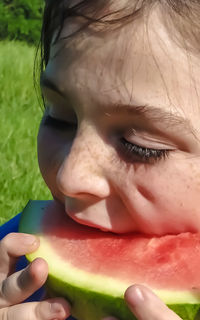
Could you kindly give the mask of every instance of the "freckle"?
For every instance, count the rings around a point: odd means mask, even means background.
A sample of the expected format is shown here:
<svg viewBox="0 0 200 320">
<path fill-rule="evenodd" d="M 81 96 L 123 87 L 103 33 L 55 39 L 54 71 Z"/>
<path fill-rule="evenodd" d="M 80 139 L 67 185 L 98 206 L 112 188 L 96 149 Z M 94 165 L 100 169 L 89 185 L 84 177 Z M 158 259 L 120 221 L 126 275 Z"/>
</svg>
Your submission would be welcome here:
<svg viewBox="0 0 200 320">
<path fill-rule="evenodd" d="M 111 117 L 111 114 L 106 112 L 105 115 L 105 116 L 110 117 Z"/>
</svg>

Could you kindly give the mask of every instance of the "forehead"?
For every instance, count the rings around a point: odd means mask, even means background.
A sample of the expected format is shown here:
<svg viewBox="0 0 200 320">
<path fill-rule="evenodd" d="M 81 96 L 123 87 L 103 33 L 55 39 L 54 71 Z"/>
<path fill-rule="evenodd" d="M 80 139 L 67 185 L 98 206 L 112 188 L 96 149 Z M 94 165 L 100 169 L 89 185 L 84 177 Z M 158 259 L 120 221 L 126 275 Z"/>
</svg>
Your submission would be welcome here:
<svg viewBox="0 0 200 320">
<path fill-rule="evenodd" d="M 200 94 L 200 85 L 199 81 L 200 69 L 199 57 L 194 56 L 173 42 L 170 36 L 170 30 L 167 30 L 162 21 L 162 13 L 157 9 L 152 12 L 147 22 L 142 18 L 134 22 L 124 25 L 116 30 L 101 32 L 89 27 L 75 36 L 68 40 L 62 40 L 51 48 L 51 58 L 48 64 L 46 72 L 49 77 L 56 81 L 61 90 L 75 96 L 79 95 L 82 101 L 81 93 L 90 100 L 97 100 L 99 105 L 105 103 L 109 104 L 109 102 L 116 103 L 148 104 L 167 109 L 173 109 L 174 111 L 195 119 L 200 112 L 198 95 Z M 69 21 L 65 24 L 61 34 L 61 38 L 65 38 L 75 30 L 80 27 L 80 21 Z"/>
</svg>

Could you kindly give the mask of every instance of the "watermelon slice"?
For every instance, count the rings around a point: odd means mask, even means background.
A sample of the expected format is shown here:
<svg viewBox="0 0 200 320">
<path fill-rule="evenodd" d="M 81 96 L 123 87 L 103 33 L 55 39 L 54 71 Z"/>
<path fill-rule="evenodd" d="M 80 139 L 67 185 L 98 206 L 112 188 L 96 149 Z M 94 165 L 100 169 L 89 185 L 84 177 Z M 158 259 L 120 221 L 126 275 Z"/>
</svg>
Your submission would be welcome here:
<svg viewBox="0 0 200 320">
<path fill-rule="evenodd" d="M 200 234 L 185 233 L 177 235 L 168 235 L 160 237 L 153 237 L 137 234 L 129 234 L 119 235 L 99 230 L 78 224 L 66 215 L 60 205 L 53 201 L 30 201 L 23 212 L 20 224 L 20 231 L 39 235 L 41 243 L 40 248 L 35 252 L 26 256 L 30 262 L 37 257 L 42 257 L 49 263 L 49 274 L 47 285 L 53 294 L 65 296 L 71 303 L 73 316 L 80 320 L 99 320 L 106 316 L 111 315 L 115 316 L 122 320 L 128 320 L 135 319 L 125 304 L 123 296 L 128 286 L 135 283 L 140 283 L 149 287 L 173 310 L 184 320 L 194 320 L 200 307 Z"/>
</svg>

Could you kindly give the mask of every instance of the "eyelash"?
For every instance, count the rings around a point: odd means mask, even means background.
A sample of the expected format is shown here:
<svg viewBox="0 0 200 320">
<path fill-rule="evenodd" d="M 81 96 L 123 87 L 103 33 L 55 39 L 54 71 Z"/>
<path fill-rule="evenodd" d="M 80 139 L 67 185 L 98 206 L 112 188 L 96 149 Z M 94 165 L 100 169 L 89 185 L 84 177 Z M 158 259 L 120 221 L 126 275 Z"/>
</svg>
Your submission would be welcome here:
<svg viewBox="0 0 200 320">
<path fill-rule="evenodd" d="M 173 150 L 159 149 L 155 149 L 142 147 L 127 141 L 125 138 L 121 137 L 122 138 L 119 138 L 120 145 L 123 149 L 124 150 L 119 153 L 121 153 L 125 156 L 127 161 L 140 162 L 149 163 L 156 162 L 162 159 L 166 159 L 168 156 L 170 151 L 172 151 Z M 43 121 L 43 125 L 52 127 L 54 129 L 62 131 L 70 130 L 74 129 L 78 126 L 74 123 L 72 123 L 60 120 L 50 116 L 51 115 L 46 115 Z"/>
<path fill-rule="evenodd" d="M 156 162 L 162 159 L 166 159 L 169 155 L 169 152 L 173 150 L 159 149 L 146 148 L 129 142 L 125 139 L 126 138 L 121 137 L 120 140 L 121 145 L 125 151 L 125 156 L 128 157 L 134 161 L 137 161 L 137 157 L 140 162 L 141 160 L 144 162 L 149 163 Z"/>
<path fill-rule="evenodd" d="M 64 131 L 76 128 L 77 127 L 76 123 L 69 122 L 58 119 L 55 118 L 50 116 L 51 115 L 47 115 L 47 117 L 46 115 L 43 121 L 43 123 L 45 126 L 49 126 L 53 128 L 54 129 L 61 130 L 59 131 Z"/>
</svg>

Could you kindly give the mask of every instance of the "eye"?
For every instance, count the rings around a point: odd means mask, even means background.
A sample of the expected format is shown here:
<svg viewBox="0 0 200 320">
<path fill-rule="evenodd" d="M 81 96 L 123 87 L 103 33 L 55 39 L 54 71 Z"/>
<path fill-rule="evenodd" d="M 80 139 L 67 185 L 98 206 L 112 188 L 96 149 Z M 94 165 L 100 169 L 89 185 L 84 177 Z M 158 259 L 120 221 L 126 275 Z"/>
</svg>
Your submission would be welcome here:
<svg viewBox="0 0 200 320">
<path fill-rule="evenodd" d="M 126 159 L 127 161 L 131 161 L 147 163 L 154 163 L 169 156 L 170 151 L 175 151 L 173 150 L 163 149 L 159 149 L 147 148 L 134 144 L 128 141 L 123 137 L 119 139 L 120 145 L 120 150 L 123 155 Z"/>
<path fill-rule="evenodd" d="M 76 130 L 77 126 L 77 123 L 75 122 L 66 121 L 55 118 L 49 115 L 45 115 L 43 119 L 43 124 L 44 126 L 48 126 L 56 130 L 64 131 L 71 130 Z"/>
</svg>

